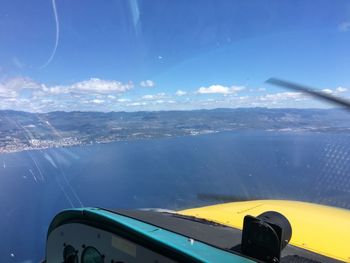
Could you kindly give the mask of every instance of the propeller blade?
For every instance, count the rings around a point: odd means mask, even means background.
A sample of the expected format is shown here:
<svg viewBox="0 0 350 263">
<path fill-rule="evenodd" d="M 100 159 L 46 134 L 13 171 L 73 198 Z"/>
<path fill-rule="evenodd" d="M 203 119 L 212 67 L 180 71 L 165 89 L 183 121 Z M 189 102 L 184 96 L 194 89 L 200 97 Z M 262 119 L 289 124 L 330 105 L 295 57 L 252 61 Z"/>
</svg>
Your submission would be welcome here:
<svg viewBox="0 0 350 263">
<path fill-rule="evenodd" d="M 300 92 L 305 93 L 312 96 L 316 98 L 339 106 L 339 105 L 345 107 L 349 110 L 350 110 L 350 100 L 349 100 L 335 96 L 319 90 L 287 81 L 275 78 L 271 78 L 265 81 L 265 83 L 271 84 L 277 86 Z"/>
</svg>

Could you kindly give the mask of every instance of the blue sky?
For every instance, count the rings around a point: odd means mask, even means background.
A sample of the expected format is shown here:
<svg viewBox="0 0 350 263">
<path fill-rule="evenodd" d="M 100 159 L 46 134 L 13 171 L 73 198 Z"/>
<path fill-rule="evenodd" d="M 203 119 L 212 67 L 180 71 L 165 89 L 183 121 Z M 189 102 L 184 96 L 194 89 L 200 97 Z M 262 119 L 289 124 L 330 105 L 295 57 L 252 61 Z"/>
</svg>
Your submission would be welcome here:
<svg viewBox="0 0 350 263">
<path fill-rule="evenodd" d="M 350 96 L 350 1 L 231 1 L 179 0 L 175 1 L 157 0 L 148 1 L 128 0 L 101 1 L 79 0 L 38 0 L 34 1 L 6 0 L 0 2 L 0 109 L 12 109 L 39 112 L 58 110 L 87 110 L 110 111 L 161 110 L 230 107 L 328 107 L 298 93 L 279 89 L 263 84 L 270 77 L 277 77 L 314 86 L 339 96 Z"/>
</svg>

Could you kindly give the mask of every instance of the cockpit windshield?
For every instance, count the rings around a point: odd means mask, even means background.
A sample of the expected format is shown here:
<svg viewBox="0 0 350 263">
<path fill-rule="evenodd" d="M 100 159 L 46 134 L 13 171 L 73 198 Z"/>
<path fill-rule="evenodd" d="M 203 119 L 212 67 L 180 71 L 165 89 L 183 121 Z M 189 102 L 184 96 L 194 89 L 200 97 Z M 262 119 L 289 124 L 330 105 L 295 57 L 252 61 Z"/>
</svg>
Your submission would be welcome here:
<svg viewBox="0 0 350 263">
<path fill-rule="evenodd" d="M 53 216 L 63 209 L 83 207 L 128 208 L 159 208 L 176 210 L 225 202 L 259 199 L 282 199 L 303 201 L 350 209 L 350 113 L 339 106 L 325 102 L 300 91 L 295 91 L 264 83 L 268 78 L 275 77 L 307 85 L 325 94 L 345 99 L 350 97 L 350 1 L 220 1 L 116 0 L 112 1 L 62 0 L 31 1 L 5 0 L 0 2 L 0 229 L 1 236 L 0 262 L 37 262 L 44 257 L 46 231 Z"/>
</svg>

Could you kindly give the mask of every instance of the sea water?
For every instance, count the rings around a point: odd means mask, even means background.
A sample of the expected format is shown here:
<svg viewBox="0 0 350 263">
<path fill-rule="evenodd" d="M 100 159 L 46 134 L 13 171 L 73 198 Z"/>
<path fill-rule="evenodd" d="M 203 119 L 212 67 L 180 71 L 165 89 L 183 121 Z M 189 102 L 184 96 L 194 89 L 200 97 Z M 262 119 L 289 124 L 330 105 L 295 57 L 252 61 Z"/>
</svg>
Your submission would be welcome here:
<svg viewBox="0 0 350 263">
<path fill-rule="evenodd" d="M 252 131 L 250 132 L 225 132 L 205 135 L 120 142 L 65 148 L 59 148 L 4 154 L 0 154 L 0 262 L 36 262 L 44 258 L 46 234 L 50 221 L 60 210 L 74 207 L 93 206 L 111 209 L 124 208 L 163 208 L 175 210 L 220 202 L 220 199 L 209 200 L 203 196 L 225 196 L 227 200 L 268 199 L 286 199 L 313 202 L 350 209 L 350 138 L 348 134 Z"/>
</svg>

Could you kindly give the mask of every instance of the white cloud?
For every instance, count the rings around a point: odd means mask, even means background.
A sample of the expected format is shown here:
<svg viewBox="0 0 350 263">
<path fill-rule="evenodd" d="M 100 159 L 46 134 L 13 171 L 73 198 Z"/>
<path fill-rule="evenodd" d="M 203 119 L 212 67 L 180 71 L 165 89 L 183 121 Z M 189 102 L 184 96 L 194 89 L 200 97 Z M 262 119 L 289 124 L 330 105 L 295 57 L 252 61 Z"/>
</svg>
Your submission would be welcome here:
<svg viewBox="0 0 350 263">
<path fill-rule="evenodd" d="M 117 99 L 117 94 L 123 93 L 133 88 L 133 84 L 131 82 L 125 83 L 113 80 L 105 80 L 94 78 L 84 81 L 77 82 L 70 85 L 49 85 L 37 82 L 31 79 L 22 77 L 17 77 L 0 81 L 0 109 L 11 109 L 29 111 L 35 112 L 40 111 L 69 110 L 89 110 L 88 104 L 98 104 L 103 105 L 104 108 L 113 107 L 119 107 L 115 104 L 111 104 L 111 100 Z"/>
<path fill-rule="evenodd" d="M 336 87 L 336 92 L 340 93 L 345 92 L 348 90 L 347 88 L 339 87 L 337 89 Z"/>
<path fill-rule="evenodd" d="M 347 88 L 339 87 L 338 87 L 334 89 L 323 89 L 322 91 L 328 94 L 336 95 L 340 93 L 343 93 L 349 90 Z"/>
<path fill-rule="evenodd" d="M 167 97 L 166 96 L 166 94 L 164 93 L 160 93 L 151 95 L 150 94 L 142 96 L 142 99 L 147 100 L 155 100 L 163 98 Z"/>
<path fill-rule="evenodd" d="M 141 98 L 143 99 L 150 100 L 148 99 L 153 99 L 154 97 L 154 95 L 145 95 Z"/>
<path fill-rule="evenodd" d="M 90 102 L 92 102 L 96 104 L 101 104 L 105 101 L 104 100 L 98 99 L 94 99 Z"/>
<path fill-rule="evenodd" d="M 101 94 L 118 93 L 122 93 L 127 91 L 133 88 L 132 82 L 127 83 L 123 83 L 118 81 L 112 80 L 104 80 L 97 78 L 91 78 L 91 79 L 84 81 L 74 83 L 70 85 L 59 85 L 46 87 L 45 85 L 42 90 L 42 91 L 46 93 L 50 93 L 55 95 L 59 94 L 74 93 L 90 93 Z"/>
<path fill-rule="evenodd" d="M 127 106 L 144 106 L 148 104 L 144 102 L 135 102 L 127 104 Z"/>
<path fill-rule="evenodd" d="M 17 77 L 17 78 L 8 79 L 8 80 L 1 83 L 0 82 L 0 87 L 2 87 L 11 90 L 15 90 L 17 91 L 23 89 L 38 89 L 45 85 L 41 84 L 40 84 L 28 78 L 21 77 Z"/>
<path fill-rule="evenodd" d="M 288 100 L 295 99 L 300 99 L 302 98 L 302 94 L 298 92 L 282 92 L 280 93 L 268 94 L 260 97 L 259 99 L 262 101 L 265 101 L 276 102 Z"/>
<path fill-rule="evenodd" d="M 109 93 L 122 93 L 127 91 L 133 88 L 133 83 L 122 83 L 118 81 L 110 80 L 102 80 L 97 78 L 93 78 L 89 80 L 74 83 L 70 85 L 60 85 L 50 86 L 36 82 L 28 78 L 18 77 L 1 82 L 0 83 L 0 96 L 5 97 L 17 97 L 21 95 L 26 90 L 30 90 L 32 96 L 40 97 L 41 96 L 55 95 L 72 93 L 89 94 L 93 93 L 98 94 L 107 94 L 112 95 Z"/>
<path fill-rule="evenodd" d="M 129 99 L 121 98 L 116 101 L 120 102 L 128 102 L 131 100 Z"/>
<path fill-rule="evenodd" d="M 349 31 L 350 27 L 350 23 L 349 21 L 345 21 L 347 22 L 344 22 L 338 25 L 338 30 L 342 32 L 346 32 Z"/>
<path fill-rule="evenodd" d="M 8 79 L 8 80 L 1 82 L 0 83 L 0 97 L 17 97 L 21 94 L 20 93 L 27 90 L 31 91 L 35 90 L 39 90 L 45 86 L 36 82 L 28 78 L 21 77 L 17 77 L 17 78 Z"/>
<path fill-rule="evenodd" d="M 229 87 L 220 85 L 212 85 L 208 87 L 202 87 L 197 90 L 198 93 L 203 94 L 223 94 L 225 95 L 230 94 L 234 94 L 246 88 L 242 86 L 233 86 Z"/>
<path fill-rule="evenodd" d="M 79 92 L 86 92 L 107 93 L 122 93 L 127 91 L 133 88 L 133 84 L 130 82 L 126 84 L 113 80 L 102 80 L 98 78 L 91 78 L 90 80 L 78 82 L 73 84 L 69 86 L 57 86 L 52 88 L 58 88 L 67 89 L 73 92 L 75 91 Z"/>
<path fill-rule="evenodd" d="M 334 92 L 334 91 L 330 89 L 323 89 L 322 92 L 329 94 L 335 93 Z"/>
<path fill-rule="evenodd" d="M 17 97 L 18 95 L 17 91 L 13 90 L 10 90 L 5 87 L 3 87 L 0 83 L 0 98 L 2 97 L 6 98 Z"/>
<path fill-rule="evenodd" d="M 143 80 L 145 81 L 141 81 L 140 84 L 141 87 L 150 88 L 155 86 L 155 82 L 151 80 Z"/>
<path fill-rule="evenodd" d="M 43 89 L 35 93 L 37 94 L 34 94 L 38 96 L 45 95 L 45 93 L 50 93 L 54 95 L 61 94 L 65 94 L 70 92 L 70 91 L 69 87 L 59 86 L 48 87 L 44 86 Z"/>
<path fill-rule="evenodd" d="M 179 96 L 183 96 L 187 94 L 187 92 L 186 91 L 178 90 L 177 90 L 175 94 L 175 95 Z"/>
</svg>

